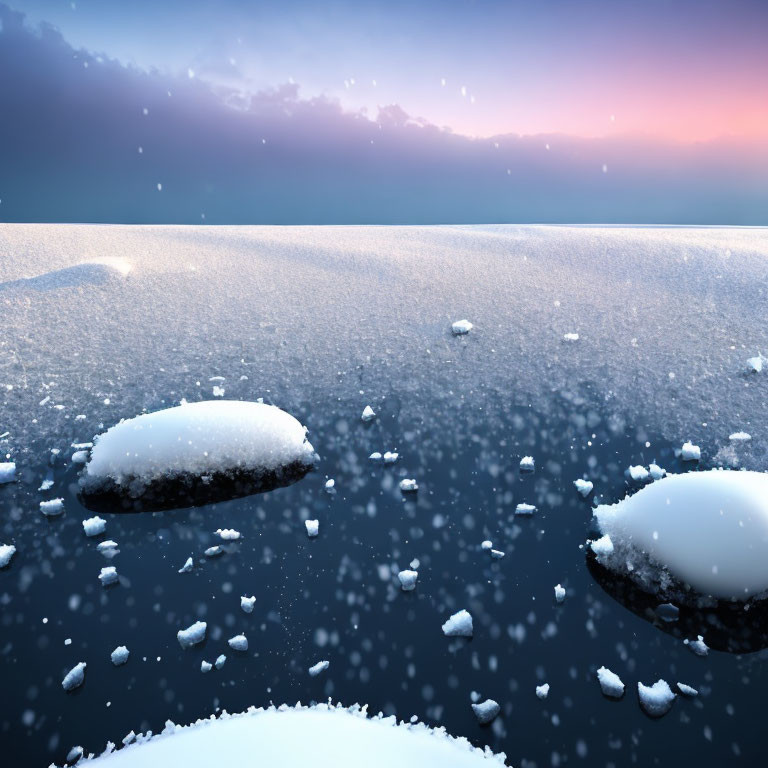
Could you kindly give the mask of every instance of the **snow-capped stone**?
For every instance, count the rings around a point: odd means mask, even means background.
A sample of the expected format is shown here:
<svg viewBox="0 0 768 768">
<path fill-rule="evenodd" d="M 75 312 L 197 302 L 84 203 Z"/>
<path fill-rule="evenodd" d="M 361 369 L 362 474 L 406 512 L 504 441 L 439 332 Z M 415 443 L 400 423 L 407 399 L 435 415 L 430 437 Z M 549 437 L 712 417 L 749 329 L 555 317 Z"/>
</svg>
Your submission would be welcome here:
<svg viewBox="0 0 768 768">
<path fill-rule="evenodd" d="M 223 667 L 226 662 L 227 658 L 225 654 L 220 654 L 216 659 L 214 663 L 215 669 L 219 670 Z"/>
<path fill-rule="evenodd" d="M 16 466 L 15 462 L 0 462 L 0 485 L 14 481 L 16 470 Z"/>
<path fill-rule="evenodd" d="M 521 460 L 519 465 L 520 471 L 534 471 L 535 467 L 535 459 L 531 456 L 524 456 Z"/>
<path fill-rule="evenodd" d="M 675 698 L 675 694 L 671 690 L 667 682 L 661 679 L 651 686 L 646 686 L 638 681 L 638 695 L 641 708 L 649 715 L 653 717 L 661 717 L 669 711 Z"/>
<path fill-rule="evenodd" d="M 73 746 L 68 753 L 66 759 L 68 763 L 73 763 L 83 756 L 84 750 L 82 746 Z"/>
<path fill-rule="evenodd" d="M 399 486 L 400 490 L 404 493 L 415 492 L 418 490 L 418 485 L 415 479 L 409 479 L 405 478 L 400 481 Z"/>
<path fill-rule="evenodd" d="M 240 604 L 241 608 L 245 613 L 249 614 L 253 612 L 256 600 L 255 596 L 248 597 L 246 596 L 241 596 Z"/>
<path fill-rule="evenodd" d="M 222 541 L 238 541 L 241 537 L 241 533 L 234 529 L 220 529 L 215 530 L 216 535 L 218 535 Z"/>
<path fill-rule="evenodd" d="M 194 565 L 192 557 L 189 557 L 185 562 L 185 564 L 178 571 L 178 573 L 187 573 L 192 571 Z"/>
<path fill-rule="evenodd" d="M 237 651 L 248 651 L 248 640 L 244 634 L 239 634 L 229 639 L 228 642 L 229 647 Z"/>
<path fill-rule="evenodd" d="M 487 699 L 480 703 L 472 703 L 471 706 L 474 713 L 479 723 L 484 725 L 490 723 L 496 718 L 500 711 L 500 705 L 495 701 L 491 699 Z"/>
<path fill-rule="evenodd" d="M 61 515 L 64 511 L 64 501 L 61 497 L 46 501 L 41 501 L 39 505 L 41 513 L 46 516 L 51 517 Z"/>
<path fill-rule="evenodd" d="M 679 618 L 679 608 L 671 603 L 662 603 L 656 607 L 655 612 L 664 622 L 676 622 Z"/>
<path fill-rule="evenodd" d="M 683 444 L 680 455 L 683 461 L 699 461 L 701 457 L 700 447 L 692 444 L 689 440 Z"/>
<path fill-rule="evenodd" d="M 201 672 L 203 673 L 207 673 L 211 671 L 213 667 L 213 666 L 210 662 L 203 660 L 201 662 Z"/>
<path fill-rule="evenodd" d="M 82 491 L 97 493 L 107 488 L 133 495 L 144 492 L 153 484 L 180 478 L 196 478 L 247 473 L 256 476 L 279 472 L 294 466 L 310 467 L 314 462 L 314 451 L 306 436 L 306 429 L 291 415 L 274 406 L 256 402 L 218 400 L 188 403 L 122 421 L 98 437 L 81 479 Z"/>
<path fill-rule="evenodd" d="M 311 666 L 308 670 L 310 677 L 316 677 L 321 673 L 329 668 L 330 662 L 327 660 L 322 660 Z"/>
<path fill-rule="evenodd" d="M 649 464 L 649 472 L 653 480 L 657 480 L 661 479 L 666 476 L 666 470 L 654 463 Z"/>
<path fill-rule="evenodd" d="M 733 442 L 746 442 L 752 439 L 750 434 L 743 431 L 739 431 L 729 435 L 729 440 Z"/>
<path fill-rule="evenodd" d="M 204 551 L 204 555 L 209 558 L 214 558 L 219 556 L 223 554 L 224 550 L 220 545 L 215 545 L 208 548 Z"/>
<path fill-rule="evenodd" d="M 399 453 L 395 452 L 386 451 L 383 455 L 383 460 L 385 464 L 392 464 L 396 462 L 399 457 Z"/>
<path fill-rule="evenodd" d="M 324 487 L 326 491 L 330 493 L 335 491 L 335 479 L 331 478 L 326 481 Z"/>
<path fill-rule="evenodd" d="M 319 532 L 319 520 L 316 519 L 312 520 L 305 520 L 305 526 L 308 537 L 312 538 L 318 536 Z"/>
<path fill-rule="evenodd" d="M 106 520 L 105 520 L 98 516 L 92 517 L 82 521 L 82 525 L 86 536 L 91 537 L 104 533 L 106 526 Z"/>
<path fill-rule="evenodd" d="M 177 632 L 177 638 L 182 648 L 186 649 L 202 642 L 205 638 L 207 627 L 207 622 L 197 621 L 187 628 Z"/>
<path fill-rule="evenodd" d="M 62 681 L 62 686 L 65 691 L 71 691 L 83 684 L 85 676 L 85 671 L 87 664 L 84 662 L 80 662 L 66 674 Z"/>
<path fill-rule="evenodd" d="M 515 509 L 515 515 L 526 515 L 524 516 L 532 515 L 536 510 L 536 506 L 526 503 L 518 503 Z"/>
<path fill-rule="evenodd" d="M 542 700 L 547 698 L 551 686 L 547 683 L 545 683 L 536 687 L 535 691 L 538 698 Z"/>
<path fill-rule="evenodd" d="M 366 405 L 362 413 L 361 418 L 363 422 L 369 422 L 376 418 L 376 414 L 370 405 Z"/>
<path fill-rule="evenodd" d="M 643 482 L 647 480 L 650 474 L 648 470 L 641 465 L 635 465 L 629 467 L 628 471 L 630 476 L 633 481 L 638 482 Z"/>
<path fill-rule="evenodd" d="M 71 462 L 74 464 L 85 464 L 87 461 L 90 453 L 86 450 L 80 450 L 73 453 L 71 457 Z"/>
<path fill-rule="evenodd" d="M 505 557 L 505 552 L 501 551 L 502 550 L 491 549 L 490 553 L 492 558 L 497 559 L 501 559 Z"/>
<path fill-rule="evenodd" d="M 607 534 L 596 540 L 591 542 L 590 546 L 600 563 L 604 562 L 604 558 L 608 557 L 614 553 L 614 547 L 610 536 Z"/>
<path fill-rule="evenodd" d="M 481 544 L 481 549 L 487 551 L 491 550 L 493 547 L 493 543 L 489 540 L 484 540 Z"/>
<path fill-rule="evenodd" d="M 586 480 L 580 478 L 574 481 L 574 485 L 577 491 L 581 496 L 586 498 L 592 491 L 594 486 L 593 482 Z"/>
<path fill-rule="evenodd" d="M 473 634 L 473 622 L 471 614 L 464 608 L 451 616 L 442 626 L 442 630 L 445 636 L 454 636 L 471 637 Z"/>
<path fill-rule="evenodd" d="M 44 492 L 49 490 L 53 487 L 54 483 L 53 479 L 49 478 L 45 478 L 41 483 L 38 489 L 39 491 Z"/>
<path fill-rule="evenodd" d="M 617 699 L 622 697 L 625 690 L 625 686 L 618 675 L 603 666 L 597 670 L 597 677 L 603 694 L 608 697 Z"/>
<path fill-rule="evenodd" d="M 750 471 L 709 470 L 668 476 L 613 505 L 600 505 L 593 512 L 601 533 L 610 536 L 615 552 L 596 553 L 601 564 L 623 575 L 628 575 L 647 591 L 655 592 L 658 584 L 669 581 L 668 574 L 683 585 L 688 585 L 698 594 L 723 599 L 746 600 L 768 589 L 768 474 Z"/>
<path fill-rule="evenodd" d="M 676 683 L 679 692 L 688 697 L 694 697 L 698 696 L 698 690 L 686 684 L 679 682 Z"/>
<path fill-rule="evenodd" d="M 569 333 L 565 333 L 563 337 L 565 341 L 578 341 L 579 339 L 579 334 L 570 332 Z"/>
<path fill-rule="evenodd" d="M 702 635 L 698 635 L 696 640 L 684 639 L 684 643 L 695 655 L 703 657 L 708 655 L 709 651 L 709 647 L 705 643 Z"/>
<path fill-rule="evenodd" d="M 13 556 L 17 550 L 14 545 L 1 544 L 0 547 L 0 568 L 4 568 L 8 566 Z"/>
<path fill-rule="evenodd" d="M 370 461 L 377 462 L 382 460 L 382 453 L 380 452 L 376 451 L 371 453 L 368 457 Z"/>
<path fill-rule="evenodd" d="M 109 552 L 118 549 L 118 543 L 112 540 L 106 540 L 101 542 L 97 546 L 97 551 L 101 553 Z"/>
<path fill-rule="evenodd" d="M 111 654 L 111 660 L 114 666 L 119 666 L 124 664 L 128 661 L 130 653 L 126 646 L 117 646 Z"/>
<path fill-rule="evenodd" d="M 562 603 L 564 601 L 566 594 L 566 590 L 558 583 L 554 588 L 555 599 L 558 603 Z"/>
<path fill-rule="evenodd" d="M 415 589 L 418 577 L 418 572 L 414 570 L 403 570 L 398 573 L 398 578 L 400 582 L 401 588 L 404 591 L 411 591 Z"/>
<path fill-rule="evenodd" d="M 472 323 L 465 319 L 453 322 L 451 327 L 453 335 L 463 335 L 468 334 L 473 327 Z"/>
<path fill-rule="evenodd" d="M 767 359 L 759 352 L 758 355 L 754 357 L 749 358 L 746 363 L 747 370 L 751 372 L 760 373 L 762 370 Z"/>
<path fill-rule="evenodd" d="M 101 568 L 98 578 L 104 588 L 105 587 L 117 582 L 119 578 L 115 566 L 108 566 Z"/>
</svg>

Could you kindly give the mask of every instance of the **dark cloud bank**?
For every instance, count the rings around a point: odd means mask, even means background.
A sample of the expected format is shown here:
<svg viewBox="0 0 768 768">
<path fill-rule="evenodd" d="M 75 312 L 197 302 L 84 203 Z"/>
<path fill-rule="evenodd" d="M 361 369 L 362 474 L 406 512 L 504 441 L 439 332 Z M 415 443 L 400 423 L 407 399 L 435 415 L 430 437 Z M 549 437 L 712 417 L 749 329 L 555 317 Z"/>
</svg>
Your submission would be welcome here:
<svg viewBox="0 0 768 768">
<path fill-rule="evenodd" d="M 345 112 L 335 103 L 322 99 L 301 99 L 293 85 L 254 95 L 247 103 L 234 94 L 215 92 L 203 82 L 139 71 L 84 51 L 74 51 L 53 28 L 29 29 L 22 16 L 0 4 L 0 221 L 182 222 L 209 223 L 384 223 L 561 222 L 737 224 L 768 224 L 768 143 L 722 140 L 689 146 L 635 138 L 584 140 L 560 135 L 472 140 L 410 118 L 397 106 L 385 108 L 374 118 Z"/>
</svg>

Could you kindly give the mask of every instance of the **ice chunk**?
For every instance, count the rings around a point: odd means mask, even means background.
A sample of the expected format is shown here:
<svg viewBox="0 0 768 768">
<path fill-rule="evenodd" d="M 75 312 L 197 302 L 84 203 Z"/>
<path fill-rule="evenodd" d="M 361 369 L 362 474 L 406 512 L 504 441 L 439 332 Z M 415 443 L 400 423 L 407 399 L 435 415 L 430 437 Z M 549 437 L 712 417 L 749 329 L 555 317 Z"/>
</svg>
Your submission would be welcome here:
<svg viewBox="0 0 768 768">
<path fill-rule="evenodd" d="M 329 668 L 330 662 L 327 660 L 322 660 L 310 667 L 308 671 L 310 676 L 314 677 L 318 675 L 324 671 Z"/>
<path fill-rule="evenodd" d="M 208 548 L 204 551 L 204 555 L 209 558 L 214 558 L 222 555 L 224 551 L 222 547 L 218 545 L 213 546 Z"/>
<path fill-rule="evenodd" d="M 683 444 L 681 451 L 681 458 L 685 461 L 699 461 L 701 457 L 701 452 L 699 446 L 693 445 L 689 440 Z"/>
<path fill-rule="evenodd" d="M 15 462 L 0 462 L 0 484 L 11 483 L 15 478 L 16 466 Z"/>
<path fill-rule="evenodd" d="M 117 582 L 119 578 L 115 567 L 113 566 L 102 567 L 98 578 L 104 587 L 108 586 Z"/>
<path fill-rule="evenodd" d="M 41 501 L 39 505 L 41 512 L 46 516 L 51 517 L 61 515 L 64 511 L 64 501 L 61 497 L 46 501 Z"/>
<path fill-rule="evenodd" d="M 241 603 L 240 601 L 241 608 L 244 612 L 249 614 L 253 612 L 255 604 L 256 598 L 255 596 L 248 597 L 246 596 L 241 596 Z"/>
<path fill-rule="evenodd" d="M 534 471 L 535 467 L 535 459 L 531 456 L 526 456 L 521 459 L 519 466 L 521 471 Z"/>
<path fill-rule="evenodd" d="M 518 503 L 515 510 L 515 515 L 532 515 L 536 510 L 536 506 L 526 503 Z"/>
<path fill-rule="evenodd" d="M 609 535 L 605 535 L 594 541 L 592 541 L 590 545 L 599 562 L 604 563 L 604 559 L 612 555 L 614 551 L 614 547 L 611 539 Z"/>
<path fill-rule="evenodd" d="M 398 577 L 403 591 L 411 591 L 415 589 L 418 577 L 418 572 L 414 570 L 403 570 L 398 573 Z"/>
<path fill-rule="evenodd" d="M 704 641 L 702 635 L 698 635 L 696 640 L 684 639 L 684 643 L 694 654 L 702 657 L 707 656 L 709 652 L 709 648 Z"/>
<path fill-rule="evenodd" d="M 660 679 L 651 686 L 646 686 L 638 681 L 638 695 L 641 708 L 649 715 L 653 717 L 661 717 L 669 711 L 675 698 L 675 694 L 671 690 L 667 682 Z"/>
<path fill-rule="evenodd" d="M 177 638 L 182 648 L 186 649 L 202 642 L 205 638 L 207 622 L 197 621 L 186 629 L 177 631 Z"/>
<path fill-rule="evenodd" d="M 8 566 L 13 556 L 17 550 L 14 545 L 8 545 L 4 544 L 0 546 L 0 569 Z"/>
<path fill-rule="evenodd" d="M 481 544 L 481 549 L 487 551 L 492 549 L 493 545 L 491 541 L 489 540 L 484 540 Z"/>
<path fill-rule="evenodd" d="M 117 646 L 111 654 L 111 660 L 114 666 L 119 666 L 124 664 L 128 661 L 130 653 L 126 646 Z"/>
<path fill-rule="evenodd" d="M 399 457 L 399 453 L 395 452 L 386 451 L 383 455 L 383 460 L 385 464 L 392 464 L 396 462 Z"/>
<path fill-rule="evenodd" d="M 190 556 L 182 567 L 178 572 L 181 573 L 187 573 L 193 570 L 193 560 Z"/>
<path fill-rule="evenodd" d="M 538 698 L 543 700 L 547 698 L 551 686 L 547 683 L 541 685 L 536 687 L 535 691 Z"/>
<path fill-rule="evenodd" d="M 248 640 L 244 634 L 239 634 L 229 639 L 228 642 L 229 647 L 237 651 L 243 651 L 243 652 L 248 650 Z"/>
<path fill-rule="evenodd" d="M 501 551 L 502 550 L 491 549 L 491 557 L 495 559 L 501 559 L 505 556 L 505 552 Z"/>
<path fill-rule="evenodd" d="M 565 341 L 578 341 L 579 339 L 579 334 L 570 332 L 563 335 L 565 336 L 563 337 Z"/>
<path fill-rule="evenodd" d="M 729 440 L 733 442 L 746 442 L 752 439 L 750 434 L 743 431 L 739 431 L 729 435 Z"/>
<path fill-rule="evenodd" d="M 582 479 L 578 479 L 574 481 L 574 485 L 579 494 L 583 497 L 588 496 L 592 491 L 594 486 L 593 482 L 586 480 Z"/>
<path fill-rule="evenodd" d="M 84 495 L 107 493 L 133 497 L 156 496 L 160 499 L 230 498 L 233 493 L 252 492 L 291 482 L 304 474 L 314 463 L 315 455 L 304 428 L 294 417 L 278 408 L 264 403 L 219 400 L 189 403 L 122 421 L 98 437 L 80 481 Z M 238 482 L 219 483 L 220 489 L 215 481 L 235 477 Z"/>
<path fill-rule="evenodd" d="M 643 482 L 647 480 L 649 476 L 649 471 L 645 469 L 642 465 L 635 465 L 629 467 L 628 471 L 630 476 L 633 481 L 638 482 Z"/>
<path fill-rule="evenodd" d="M 306 520 L 305 523 L 306 532 L 309 537 L 314 537 L 318 536 L 319 532 L 319 520 Z"/>
<path fill-rule="evenodd" d="M 593 512 L 600 531 L 610 537 L 615 551 L 598 552 L 595 548 L 598 542 L 591 544 L 601 564 L 621 574 L 630 576 L 646 591 L 655 592 L 671 578 L 694 589 L 697 593 L 721 599 L 745 600 L 768 590 L 768 474 L 749 471 L 709 470 L 667 476 L 616 504 L 598 506 Z"/>
<path fill-rule="evenodd" d="M 564 601 L 566 594 L 566 590 L 558 583 L 554 588 L 555 599 L 558 603 L 562 603 Z"/>
<path fill-rule="evenodd" d="M 754 357 L 749 358 L 746 362 L 746 366 L 748 371 L 758 373 L 762 371 L 764 364 L 767 359 L 759 352 L 758 355 Z"/>
<path fill-rule="evenodd" d="M 220 654 L 216 659 L 214 664 L 217 670 L 219 670 L 223 667 L 225 663 L 227 658 L 225 654 Z"/>
<path fill-rule="evenodd" d="M 684 695 L 690 697 L 694 697 L 698 696 L 698 690 L 684 683 L 679 682 L 676 684 L 679 691 Z"/>
<path fill-rule="evenodd" d="M 465 319 L 463 320 L 453 322 L 451 327 L 453 335 L 463 335 L 468 334 L 473 327 L 472 323 Z"/>
<path fill-rule="evenodd" d="M 443 634 L 447 636 L 456 636 L 471 637 L 473 634 L 473 622 L 471 614 L 465 610 L 461 610 L 453 615 L 442 625 Z"/>
<path fill-rule="evenodd" d="M 241 534 L 239 531 L 232 529 L 217 529 L 215 532 L 222 540 L 227 541 L 236 541 L 241 538 Z"/>
<path fill-rule="evenodd" d="M 369 422 L 376 418 L 376 414 L 370 405 L 366 405 L 362 413 L 361 418 L 363 422 Z"/>
<path fill-rule="evenodd" d="M 40 486 L 39 486 L 38 490 L 43 492 L 50 490 L 51 487 L 53 487 L 54 483 L 53 479 L 47 478 L 42 481 Z"/>
<path fill-rule="evenodd" d="M 488 724 L 496 718 L 500 711 L 500 705 L 495 701 L 491 699 L 488 699 L 480 703 L 472 703 L 471 705 L 472 709 L 480 724 Z"/>
<path fill-rule="evenodd" d="M 416 492 L 419 487 L 415 479 L 407 479 L 407 478 L 400 481 L 399 486 L 401 492 L 405 493 Z"/>
<path fill-rule="evenodd" d="M 377 451 L 371 453 L 368 458 L 373 462 L 377 462 L 382 460 L 382 453 Z"/>
<path fill-rule="evenodd" d="M 624 695 L 625 686 L 617 674 L 602 666 L 597 671 L 597 677 L 603 694 L 608 697 L 613 698 L 620 698 Z"/>
<path fill-rule="evenodd" d="M 202 660 L 201 663 L 201 672 L 203 673 L 207 673 L 211 671 L 213 667 L 211 663 L 204 660 Z"/>
<path fill-rule="evenodd" d="M 87 664 L 84 662 L 80 662 L 66 674 L 62 681 L 62 686 L 65 691 L 70 691 L 82 685 L 85 677 L 85 671 Z"/>
<path fill-rule="evenodd" d="M 335 493 L 335 479 L 331 478 L 326 480 L 324 488 L 325 488 L 326 492 L 331 493 Z"/>
<path fill-rule="evenodd" d="M 94 517 L 86 519 L 82 521 L 83 528 L 86 536 L 91 537 L 104 533 L 106 526 L 106 520 L 105 520 L 98 516 L 94 516 Z"/>
</svg>

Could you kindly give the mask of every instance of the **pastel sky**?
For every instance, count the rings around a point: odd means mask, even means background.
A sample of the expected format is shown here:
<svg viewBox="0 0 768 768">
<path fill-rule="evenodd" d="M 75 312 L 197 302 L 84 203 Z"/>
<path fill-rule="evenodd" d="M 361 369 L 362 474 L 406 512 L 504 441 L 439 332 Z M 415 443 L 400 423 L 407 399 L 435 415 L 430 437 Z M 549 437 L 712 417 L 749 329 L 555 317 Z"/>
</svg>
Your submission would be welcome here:
<svg viewBox="0 0 768 768">
<path fill-rule="evenodd" d="M 377 105 L 396 103 L 410 114 L 467 135 L 559 133 L 585 137 L 638 132 L 686 141 L 729 135 L 768 135 L 768 2 L 760 0 L 388 0 L 382 2 L 295 0 L 130 0 L 123 2 L 96 0 L 11 0 L 32 22 L 52 22 L 75 48 L 82 47 L 139 67 L 176 75 L 191 70 L 200 78 L 252 92 L 292 80 L 299 84 L 302 97 L 325 95 L 337 98 L 344 107 L 376 113 Z"/>
<path fill-rule="evenodd" d="M 768 0 L 393 0 L 369 2 L 289 0 L 0 0 L 0 220 L 253 223 L 635 222 L 639 223 L 768 224 Z"/>
</svg>

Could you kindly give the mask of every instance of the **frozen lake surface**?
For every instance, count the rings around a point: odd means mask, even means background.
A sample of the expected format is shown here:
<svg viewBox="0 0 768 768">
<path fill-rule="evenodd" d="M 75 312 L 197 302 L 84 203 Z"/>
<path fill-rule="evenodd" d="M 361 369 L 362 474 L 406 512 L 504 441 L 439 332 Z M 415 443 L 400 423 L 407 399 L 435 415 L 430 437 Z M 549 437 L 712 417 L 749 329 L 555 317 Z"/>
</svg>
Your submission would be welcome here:
<svg viewBox="0 0 768 768">
<path fill-rule="evenodd" d="M 641 486 L 625 470 L 655 463 L 672 473 L 721 466 L 768 470 L 768 372 L 748 372 L 746 359 L 768 353 L 766 230 L 716 228 L 422 227 L 170 227 L 0 225 L 0 462 L 16 462 L 14 481 L 0 484 L 0 543 L 17 549 L 0 575 L 0 751 L 13 766 L 61 764 L 74 744 L 95 753 L 132 731 L 161 731 L 167 718 L 183 724 L 218 711 L 328 699 L 421 721 L 502 753 L 514 766 L 587 765 L 756 765 L 764 754 L 764 736 L 753 724 L 768 680 L 768 625 L 763 614 L 681 612 L 674 622 L 626 584 L 609 582 L 585 557 L 593 503 L 614 503 Z M 81 522 L 95 515 L 78 498 L 79 451 L 121 419 L 190 402 L 221 399 L 274 403 L 304 424 L 320 458 L 316 470 L 287 488 L 195 508 L 128 514 L 99 510 L 105 532 L 87 537 Z M 639 708 L 636 691 L 660 679 L 695 687 L 697 697 L 677 696 L 669 713 L 653 721 Z M 473 638 L 443 636 L 442 623 L 463 609 L 473 616 Z M 621 678 L 627 689 L 620 701 L 603 697 L 596 673 L 603 665 Z M 208 624 L 204 641 L 182 650 L 175 635 L 198 621 Z M 502 707 L 492 724 L 481 726 L 470 704 L 490 699 Z M 61 679 L 81 661 L 87 664 L 83 685 L 65 694 Z M 683 461 L 676 453 L 687 440 L 702 449 L 700 462 Z M 63 514 L 45 517 L 39 502 L 63 498 Z M 700 635 L 712 650 L 701 657 L 683 643 Z M 123 644 L 131 651 L 127 663 L 115 667 L 109 654 Z M 418 571 L 416 589 L 404 592 L 397 574 Z M 102 587 L 99 571 L 113 565 L 119 582 Z M 587 498 L 573 487 L 579 477 L 595 483 Z M 227 639 L 243 634 L 248 651 L 230 649 Z M 400 454 L 391 462 L 368 460 L 373 452 Z M 329 668 L 313 678 L 306 671 L 322 659 Z M 454 335 L 452 324 L 466 318 L 470 332 Z M 241 538 L 223 541 L 218 529 L 236 529 Z M 532 515 L 514 515 L 518 503 L 536 506 Z M 306 520 L 319 520 L 319 535 L 308 537 Z M 256 596 L 252 612 L 241 610 L 242 596 Z M 415 494 L 399 490 L 403 479 L 416 480 Z M 525 456 L 535 458 L 534 471 L 520 471 Z M 223 653 L 226 663 L 200 673 Z M 376 418 L 360 419 L 367 405 Z"/>
</svg>

